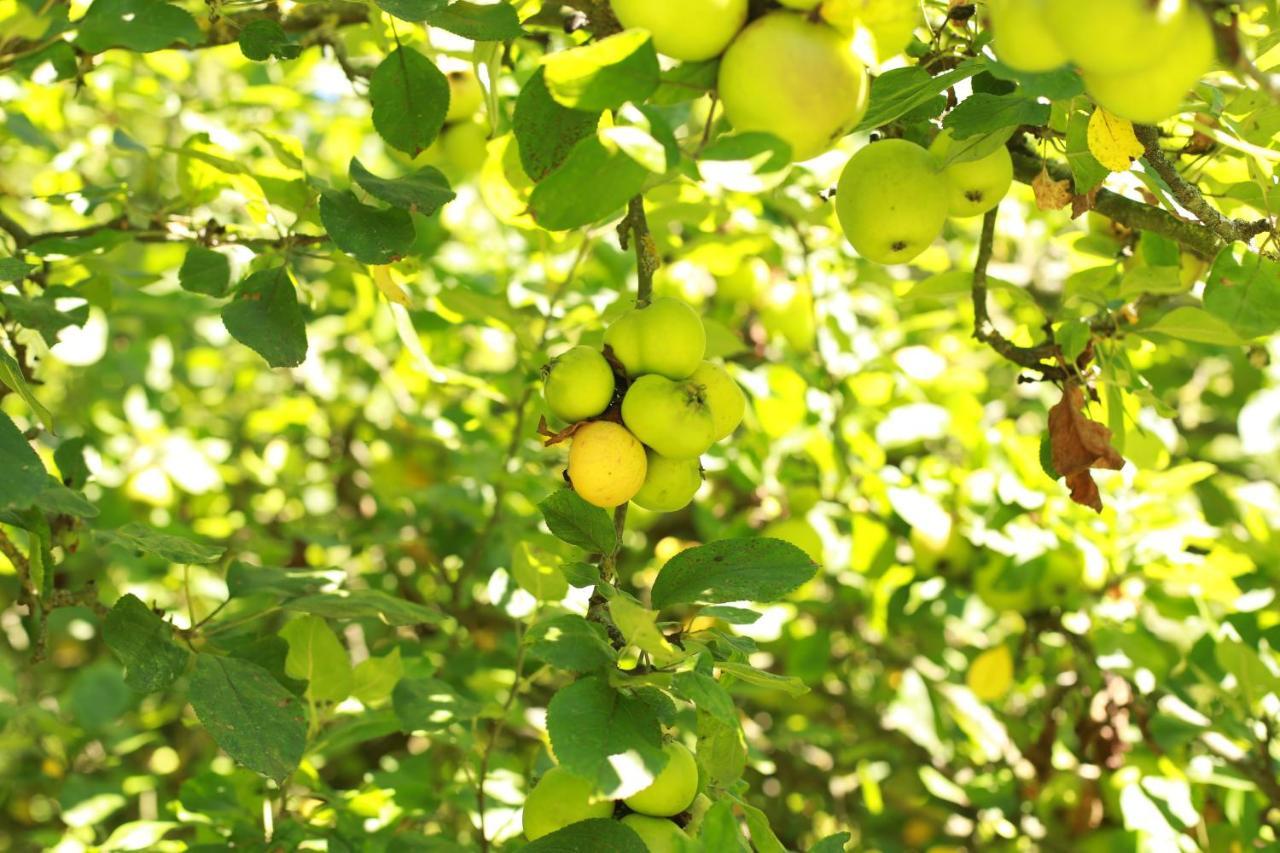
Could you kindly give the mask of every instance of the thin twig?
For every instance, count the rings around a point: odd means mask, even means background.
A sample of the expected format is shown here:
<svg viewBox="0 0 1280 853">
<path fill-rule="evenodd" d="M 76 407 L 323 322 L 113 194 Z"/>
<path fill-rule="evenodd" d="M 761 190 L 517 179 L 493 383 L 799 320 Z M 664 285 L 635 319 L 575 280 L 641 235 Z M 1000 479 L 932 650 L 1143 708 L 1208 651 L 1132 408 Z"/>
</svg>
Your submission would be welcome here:
<svg viewBox="0 0 1280 853">
<path fill-rule="evenodd" d="M 643 196 L 638 194 L 629 201 L 627 214 L 618 228 L 621 245 L 624 250 L 629 247 L 635 252 L 637 271 L 637 288 L 636 303 L 640 308 L 648 305 L 652 296 L 653 277 L 660 264 L 656 246 L 649 229 L 643 203 Z"/>
<path fill-rule="evenodd" d="M 26 556 L 22 554 L 16 545 L 7 535 L 4 530 L 0 528 L 0 551 L 10 562 L 15 568 L 22 588 L 26 593 L 34 595 L 35 591 L 30 579 L 30 565 Z"/>
<path fill-rule="evenodd" d="M 522 623 L 516 622 L 516 633 L 517 655 L 513 667 L 513 683 L 499 714 L 492 722 L 487 743 L 483 751 L 476 778 L 478 819 L 479 823 L 481 853 L 489 852 L 490 846 L 485 825 L 486 794 L 484 788 L 488 773 L 492 754 L 499 736 L 504 727 L 506 718 L 520 690 L 520 683 L 525 657 L 525 646 L 522 629 Z"/>
</svg>

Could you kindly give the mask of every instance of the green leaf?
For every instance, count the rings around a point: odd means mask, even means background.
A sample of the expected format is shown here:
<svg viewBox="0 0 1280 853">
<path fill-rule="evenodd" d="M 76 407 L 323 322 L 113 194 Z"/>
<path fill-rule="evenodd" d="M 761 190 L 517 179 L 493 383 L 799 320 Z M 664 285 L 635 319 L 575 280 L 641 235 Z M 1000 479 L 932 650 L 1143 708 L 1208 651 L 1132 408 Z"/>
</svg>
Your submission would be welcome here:
<svg viewBox="0 0 1280 853">
<path fill-rule="evenodd" d="M 569 583 L 557 566 L 552 563 L 549 555 L 534 549 L 526 542 L 517 543 L 512 559 L 512 575 L 518 585 L 540 601 L 560 601 L 568 593 Z"/>
<path fill-rule="evenodd" d="M 0 281 L 19 282 L 28 276 L 35 269 L 37 265 L 29 264 L 12 257 L 0 257 Z"/>
<path fill-rule="evenodd" d="M 525 641 L 529 648 L 529 652 L 534 658 L 557 667 L 574 672 L 588 672 L 614 664 L 617 654 L 609 644 L 602 626 L 575 614 L 565 614 L 538 622 L 528 632 Z"/>
<path fill-rule="evenodd" d="M 185 290 L 218 298 L 225 296 L 229 284 L 230 274 L 230 262 L 225 254 L 201 246 L 193 246 L 188 252 L 178 273 L 180 286 Z"/>
<path fill-rule="evenodd" d="M 664 106 L 693 101 L 716 89 L 719 64 L 717 59 L 698 62 L 682 62 L 661 71 L 659 87 L 646 101 L 649 105 Z"/>
<path fill-rule="evenodd" d="M 1119 295 L 1123 298 L 1128 299 L 1148 293 L 1153 294 L 1170 294 L 1183 292 L 1188 288 L 1182 283 L 1180 267 L 1174 266 L 1136 266 L 1126 272 L 1120 282 Z"/>
<path fill-rule="evenodd" d="M 700 710 L 697 715 L 697 755 L 699 764 L 706 770 L 709 784 L 719 787 L 728 787 L 741 778 L 746 763 L 747 749 L 741 725 L 736 719 L 731 723 Z"/>
<path fill-rule="evenodd" d="M 587 111 L 615 110 L 628 101 L 640 103 L 657 88 L 659 81 L 659 63 L 648 32 L 634 28 L 582 46 L 549 54 L 543 60 L 546 86 L 552 98 L 566 107 Z"/>
<path fill-rule="evenodd" d="M 103 625 L 103 640 L 107 646 L 125 666 L 125 683 L 134 690 L 147 693 L 163 689 L 173 683 L 186 667 L 190 653 L 173 642 L 173 628 L 134 595 L 128 594 L 119 599 L 105 617 Z"/>
<path fill-rule="evenodd" d="M 619 213 L 629 200 L 642 188 L 650 172 L 624 153 L 607 149 L 594 135 L 579 141 L 559 168 L 535 186 L 530 196 L 529 209 L 539 225 L 548 230 L 566 230 L 603 220 Z M 588 186 L 591 192 L 583 192 Z"/>
<path fill-rule="evenodd" d="M 952 141 L 947 149 L 946 155 L 942 162 L 946 165 L 977 160 L 988 156 L 1004 146 L 1015 130 L 1013 127 L 1005 127 L 972 136 L 965 139 Z"/>
<path fill-rule="evenodd" d="M 450 96 L 447 79 L 430 60 L 413 48 L 400 47 L 390 53 L 377 67 L 370 78 L 369 97 L 372 107 L 372 120 L 375 130 L 391 146 L 414 156 L 424 150 L 435 140 L 443 126 Z"/>
<path fill-rule="evenodd" d="M 273 367 L 295 367 L 305 360 L 308 346 L 305 324 L 294 286 L 285 266 L 252 273 L 238 285 L 233 300 L 223 307 L 221 314 L 224 325 L 233 338 L 257 352 Z"/>
<path fill-rule="evenodd" d="M 95 0 L 78 24 L 77 47 L 88 53 L 98 53 L 111 48 L 121 48 L 138 52 L 150 52 L 170 47 L 180 42 L 193 46 L 201 45 L 205 39 L 194 18 L 182 8 L 156 0 Z"/>
<path fill-rule="evenodd" d="M 1245 341 L 1222 319 L 1200 308 L 1189 306 L 1183 306 L 1174 309 L 1157 319 L 1154 324 L 1138 331 L 1142 336 L 1161 335 L 1193 342 L 1231 346 L 1243 345 Z"/>
<path fill-rule="evenodd" d="M 807 853 L 844 853 L 846 846 L 852 841 L 852 835 L 848 832 L 840 832 L 835 834 L 825 837 L 808 849 Z"/>
<path fill-rule="evenodd" d="M 399 19 L 412 22 L 424 22 L 431 13 L 443 8 L 447 4 L 447 0 L 377 0 L 378 7 Z"/>
<path fill-rule="evenodd" d="M 19 325 L 38 332 L 47 344 L 52 347 L 58 342 L 58 334 L 64 327 L 83 325 L 89 315 L 89 306 L 84 304 L 64 312 L 56 307 L 56 299 L 62 296 L 79 296 L 68 288 L 62 288 L 56 293 L 52 287 L 34 299 L 12 294 L 0 294 L 0 302 L 13 320 Z"/>
<path fill-rule="evenodd" d="M 729 661 L 719 661 L 715 664 L 722 672 L 733 676 L 742 681 L 759 686 L 784 692 L 792 696 L 798 696 L 809 692 L 809 688 L 798 678 L 779 675 L 758 669 L 748 664 Z"/>
<path fill-rule="evenodd" d="M 99 515 L 99 510 L 80 493 L 67 487 L 50 475 L 46 481 L 46 488 L 36 497 L 35 505 L 49 515 L 64 515 L 82 518 L 93 518 Z"/>
<path fill-rule="evenodd" d="M 554 100 L 547 89 L 544 68 L 538 68 L 521 90 L 514 107 L 513 130 L 522 166 L 530 178 L 538 182 L 562 164 L 577 141 L 593 134 L 599 122 L 599 113 L 568 108 Z"/>
<path fill-rule="evenodd" d="M 1216 317 L 1227 322 L 1241 337 L 1250 338 L 1273 334 L 1280 329 L 1280 263 L 1251 251 L 1246 245 L 1236 243 L 1225 247 L 1218 253 L 1207 276 L 1203 299 L 1206 310 Z"/>
<path fill-rule="evenodd" d="M 738 803 L 743 812 L 754 849 L 759 853 L 787 853 L 787 849 L 778 839 L 772 829 L 767 815 L 760 809 L 739 799 Z"/>
<path fill-rule="evenodd" d="M 278 22 L 270 19 L 261 19 L 250 22 L 239 34 L 238 44 L 243 55 L 252 61 L 264 61 L 273 57 L 284 60 L 296 59 L 301 53 L 303 47 L 293 41 Z"/>
<path fill-rule="evenodd" d="M 601 792 L 610 797 L 628 796 L 646 786 L 652 780 L 639 773 L 629 773 L 627 778 L 620 777 L 614 761 L 626 756 L 627 764 L 638 760 L 653 777 L 662 770 L 668 758 L 662 750 L 661 730 L 654 709 L 642 700 L 616 690 L 601 676 L 587 676 L 561 689 L 552 698 L 547 709 L 546 723 L 553 751 L 562 767 L 594 783 Z"/>
<path fill-rule="evenodd" d="M 82 236 L 52 237 L 37 240 L 27 247 L 27 251 L 43 258 L 62 255 L 72 257 L 106 251 L 129 241 L 133 238 L 125 231 L 108 228 L 104 228 Z"/>
<path fill-rule="evenodd" d="M 611 553 L 616 546 L 617 538 L 613 522 L 608 512 L 601 508 L 589 504 L 570 489 L 562 489 L 553 493 L 537 505 L 550 531 L 561 540 L 593 553 Z"/>
<path fill-rule="evenodd" d="M 722 605 L 704 607 L 698 615 L 702 617 L 719 619 L 732 624 L 747 625 L 752 624 L 759 620 L 762 614 L 751 609 Z"/>
<path fill-rule="evenodd" d="M 819 567 L 799 548 L 782 540 L 752 537 L 716 541 L 678 553 L 660 571 L 651 593 L 652 604 L 659 609 L 678 603 L 721 603 L 739 601 L 773 601 L 796 589 L 815 575 Z"/>
<path fill-rule="evenodd" d="M 375 705 L 389 698 L 395 686 L 403 676 L 404 670 L 399 647 L 395 647 L 390 653 L 381 657 L 369 657 L 354 667 L 351 694 L 367 706 Z"/>
<path fill-rule="evenodd" d="M 396 179 L 386 179 L 369 172 L 357 158 L 352 158 L 349 167 L 349 178 L 376 199 L 408 212 L 431 216 L 442 206 L 456 197 L 446 177 L 437 169 L 427 166 L 414 173 Z"/>
<path fill-rule="evenodd" d="M 102 541 L 130 550 L 148 553 L 173 563 L 184 564 L 208 564 L 217 562 L 225 551 L 224 547 L 202 543 L 187 538 L 160 532 L 140 523 L 130 523 L 113 530 L 97 530 L 94 535 Z"/>
<path fill-rule="evenodd" d="M 449 684 L 434 678 L 404 678 L 396 685 L 392 693 L 392 705 L 404 731 L 438 731 L 456 723 L 463 722 L 476 716 L 480 709 L 476 703 L 457 694 Z"/>
<path fill-rule="evenodd" d="M 732 191 L 758 193 L 771 189 L 781 183 L 789 173 L 791 158 L 790 145 L 769 133 L 755 132 L 723 134 L 704 148 L 698 159 L 698 172 L 709 185 Z"/>
<path fill-rule="evenodd" d="M 867 111 L 855 131 L 868 131 L 887 124 L 936 97 L 949 88 L 983 70 L 985 63 L 977 61 L 966 61 L 950 71 L 933 77 L 928 72 L 916 65 L 890 70 L 878 76 L 872 83 Z"/>
<path fill-rule="evenodd" d="M 68 487 L 77 489 L 82 488 L 88 481 L 90 474 L 84 455 L 84 450 L 87 444 L 83 436 L 62 441 L 54 452 L 54 461 L 63 481 Z"/>
<path fill-rule="evenodd" d="M 987 69 L 995 79 L 1017 82 L 1019 92 L 1027 97 L 1036 98 L 1042 97 L 1051 100 L 1064 101 L 1084 93 L 1083 82 L 1076 70 L 1068 66 L 1045 72 L 1027 72 L 1014 69 L 997 60 L 993 61 L 988 60 Z"/>
<path fill-rule="evenodd" d="M 506 2 L 487 4 L 477 4 L 461 0 L 428 13 L 424 20 L 428 25 L 446 30 L 460 36 L 477 41 L 508 41 L 522 36 L 524 32 L 515 8 Z"/>
<path fill-rule="evenodd" d="M 604 850 L 613 853 L 646 853 L 650 849 L 630 827 L 618 821 L 605 818 L 599 818 L 576 822 L 542 837 L 520 848 L 523 853 L 599 853 Z"/>
<path fill-rule="evenodd" d="M 266 566 L 261 566 L 235 561 L 229 567 L 226 579 L 229 598 L 243 597 L 263 592 L 270 592 L 286 596 L 300 596 L 317 592 L 334 583 L 333 572 L 293 570 Z"/>
<path fill-rule="evenodd" d="M 631 599 L 625 593 L 617 593 L 609 602 L 610 615 L 614 623 L 627 641 L 649 655 L 656 666 L 661 667 L 669 665 L 689 655 L 672 646 L 656 625 L 657 612 L 645 608 Z"/>
<path fill-rule="evenodd" d="M 412 218 L 408 212 L 399 208 L 382 209 L 362 204 L 350 190 L 322 192 L 319 207 L 321 222 L 337 247 L 363 263 L 379 265 L 394 262 L 410 252 L 416 235 Z"/>
<path fill-rule="evenodd" d="M 1246 700 L 1251 706 L 1266 696 L 1280 691 L 1280 679 L 1273 675 L 1256 650 L 1238 641 L 1220 640 L 1214 645 L 1215 658 L 1222 669 L 1234 676 L 1237 682 L 1236 689 L 1243 693 Z"/>
<path fill-rule="evenodd" d="M 449 618 L 432 608 L 375 590 L 361 589 L 310 594 L 285 602 L 285 610 L 310 613 L 332 619 L 376 618 L 386 624 L 394 626 L 407 626 L 445 623 Z"/>
<path fill-rule="evenodd" d="M 258 665 L 237 658 L 198 654 L 189 692 L 189 699 L 198 718 L 219 746 L 238 762 L 255 771 L 278 781 L 285 779 L 299 764 L 306 745 L 306 716 L 300 701 L 271 677 L 270 673 Z"/>
<path fill-rule="evenodd" d="M 1068 118 L 1065 155 L 1072 174 L 1075 193 L 1084 194 L 1101 184 L 1111 171 L 1094 157 L 1089 148 L 1087 138 L 1089 114 L 1073 110 Z"/>
<path fill-rule="evenodd" d="M 954 108 L 944 119 L 943 126 L 951 131 L 955 140 L 963 140 L 973 136 L 1022 125 L 1038 126 L 1047 123 L 1051 106 L 1016 92 L 1004 95 L 996 95 L 980 92 L 971 95 Z"/>
<path fill-rule="evenodd" d="M 732 698 L 727 690 L 711 676 L 695 671 L 685 671 L 673 676 L 671 688 L 676 694 L 694 704 L 700 711 L 708 714 L 727 724 L 738 725 L 738 714 Z"/>
<path fill-rule="evenodd" d="M 1092 336 L 1092 329 L 1086 321 L 1079 319 L 1074 319 L 1065 322 L 1059 327 L 1056 333 L 1056 339 L 1067 362 L 1074 362 L 1084 351 Z"/>
<path fill-rule="evenodd" d="M 28 384 L 17 361 L 4 349 L 0 347 L 0 383 L 8 387 L 19 395 L 49 432 L 53 432 L 52 414 L 39 401 Z"/>
<path fill-rule="evenodd" d="M 349 695 L 353 684 L 352 669 L 347 651 L 324 619 L 317 616 L 303 616 L 288 623 L 279 633 L 290 644 L 284 670 L 291 677 L 308 681 L 307 694 L 315 701 L 340 701 Z"/>
</svg>

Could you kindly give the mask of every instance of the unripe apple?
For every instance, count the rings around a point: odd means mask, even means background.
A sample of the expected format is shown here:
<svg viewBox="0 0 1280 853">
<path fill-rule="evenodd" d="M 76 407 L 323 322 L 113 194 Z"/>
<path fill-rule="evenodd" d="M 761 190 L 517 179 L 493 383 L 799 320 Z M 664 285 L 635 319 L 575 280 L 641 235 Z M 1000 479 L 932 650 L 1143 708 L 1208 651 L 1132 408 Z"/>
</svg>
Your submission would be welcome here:
<svg viewBox="0 0 1280 853">
<path fill-rule="evenodd" d="M 1140 123 L 1156 123 L 1178 113 L 1181 109 L 1186 93 L 1215 64 L 1216 50 L 1213 34 L 1208 19 L 1197 9 L 1193 9 L 1180 16 L 1175 35 L 1165 51 L 1150 65 L 1129 73 L 1107 74 L 1085 70 L 1081 74 L 1087 92 L 1096 103 L 1115 115 Z"/>
<path fill-rule="evenodd" d="M 652 512 L 674 512 L 684 508 L 691 502 L 702 482 L 701 466 L 697 458 L 679 460 L 667 458 L 650 449 L 647 453 L 647 466 L 645 480 L 641 488 L 632 499 L 633 503 Z"/>
<path fill-rule="evenodd" d="M 745 409 L 745 397 L 737 384 L 723 366 L 705 360 L 690 377 L 689 381 L 702 388 L 705 401 L 710 410 L 713 422 L 713 439 L 718 441 L 730 435 L 741 422 Z"/>
<path fill-rule="evenodd" d="M 445 118 L 447 124 L 471 118 L 484 102 L 484 91 L 474 73 L 469 70 L 456 70 L 448 73 L 447 78 L 450 94 L 450 98 Z"/>
<path fill-rule="evenodd" d="M 603 342 L 611 348 L 614 356 L 632 377 L 647 374 L 656 374 L 672 379 L 681 379 L 690 375 L 701 362 L 706 346 L 705 330 L 697 313 L 686 303 L 672 297 L 661 297 L 653 300 L 648 306 L 632 309 L 608 327 Z"/>
<path fill-rule="evenodd" d="M 452 183 L 460 183 L 478 172 L 484 166 L 487 155 L 488 129 L 486 125 L 478 121 L 462 121 L 445 127 L 437 140 L 440 155 L 439 166 Z"/>
<path fill-rule="evenodd" d="M 1086 72 L 1111 75 L 1135 72 L 1164 60 L 1180 61 L 1171 45 L 1187 11 L 1187 0 L 1044 0 L 1044 19 L 1056 40 L 1073 62 Z"/>
<path fill-rule="evenodd" d="M 785 8 L 802 11 L 812 10 L 821 4 L 824 0 L 778 0 L 779 4 Z"/>
<path fill-rule="evenodd" d="M 681 813 L 691 805 L 697 793 L 698 783 L 698 768 L 693 753 L 679 741 L 672 741 L 663 746 L 669 760 L 649 786 L 624 800 L 627 806 L 639 813 L 655 817 L 668 817 Z"/>
<path fill-rule="evenodd" d="M 604 508 L 612 508 L 628 502 L 644 484 L 647 463 L 644 448 L 634 435 L 621 425 L 608 421 L 595 421 L 580 427 L 572 436 L 569 457 L 568 474 L 574 490 L 588 503 Z"/>
<path fill-rule="evenodd" d="M 614 807 L 611 801 L 592 802 L 593 787 L 590 782 L 560 767 L 554 767 L 546 772 L 526 798 L 523 811 L 523 828 L 526 836 L 531 842 L 571 824 L 590 819 L 611 817 Z"/>
<path fill-rule="evenodd" d="M 778 539 L 790 543 L 805 552 L 815 563 L 822 565 L 825 558 L 825 550 L 822 538 L 809 522 L 799 516 L 771 521 L 761 532 L 761 536 Z"/>
<path fill-rule="evenodd" d="M 825 151 L 857 125 L 866 111 L 868 90 L 865 68 L 854 53 L 851 39 L 827 25 L 793 12 L 770 12 L 746 26 L 725 52 L 719 69 L 718 92 L 729 122 L 739 131 L 762 131 L 774 134 L 789 144 L 793 160 L 807 160 Z"/>
<path fill-rule="evenodd" d="M 681 853 L 685 850 L 684 842 L 688 840 L 688 835 L 675 823 L 669 819 L 652 817 L 634 812 L 622 818 L 621 823 L 629 827 L 640 837 L 649 853 Z"/>
<path fill-rule="evenodd" d="M 995 207 L 1007 193 L 1013 181 L 1013 169 L 1011 157 L 1007 148 L 1000 146 L 994 151 L 979 159 L 953 162 L 946 165 L 943 170 L 948 184 L 948 209 L 951 216 L 964 217 L 980 215 Z M 941 164 L 955 144 L 951 132 L 946 129 L 935 138 L 929 150 Z"/>
<path fill-rule="evenodd" d="M 722 53 L 746 22 L 749 0 L 610 0 L 617 20 L 625 27 L 646 29 L 651 33 L 654 48 L 659 52 L 674 59 L 685 61 L 700 61 L 710 59 Z"/>
<path fill-rule="evenodd" d="M 716 298 L 722 301 L 753 305 L 767 288 L 771 277 L 771 271 L 768 263 L 760 257 L 752 256 L 744 259 L 729 275 L 717 276 L 716 289 Z"/>
<path fill-rule="evenodd" d="M 974 588 L 979 597 L 994 611 L 1013 611 L 1025 613 L 1030 611 L 1036 606 L 1038 573 L 1033 563 L 1009 564 L 999 560 L 994 560 L 974 573 Z"/>
<path fill-rule="evenodd" d="M 902 139 L 888 139 L 866 145 L 851 158 L 841 174 L 837 187 L 836 208 L 839 221 L 847 238 L 860 255 L 875 262 L 885 264 L 904 263 L 916 257 L 940 234 L 948 213 L 948 182 L 932 155 L 919 145 Z"/>
<path fill-rule="evenodd" d="M 816 328 L 812 292 L 807 282 L 801 281 L 780 280 L 772 283 L 761 298 L 760 314 L 763 325 L 771 336 L 781 336 L 793 350 L 801 354 L 808 354 L 813 350 L 816 339 Z"/>
<path fill-rule="evenodd" d="M 1074 609 L 1081 604 L 1085 588 L 1085 575 L 1084 556 L 1075 547 L 1065 546 L 1034 561 L 1040 571 L 1036 592 L 1038 603 L 1044 608 Z"/>
<path fill-rule="evenodd" d="M 551 361 L 544 370 L 544 395 L 548 408 L 554 416 L 565 422 L 574 423 L 596 416 L 605 411 L 613 397 L 615 381 L 612 369 L 602 354 L 591 347 L 578 345 Z"/>
<path fill-rule="evenodd" d="M 714 442 L 714 420 L 701 387 L 688 380 L 674 381 L 658 375 L 645 375 L 635 380 L 627 391 L 622 404 L 622 420 L 639 440 L 662 455 L 671 459 L 693 459 L 705 452 Z"/>
<path fill-rule="evenodd" d="M 1044 0 L 989 0 L 988 7 L 993 37 L 992 45 L 998 58 L 1009 67 L 1026 72 L 1043 72 L 1055 69 L 1065 64 L 1069 58 L 1058 42 L 1045 18 Z"/>
</svg>

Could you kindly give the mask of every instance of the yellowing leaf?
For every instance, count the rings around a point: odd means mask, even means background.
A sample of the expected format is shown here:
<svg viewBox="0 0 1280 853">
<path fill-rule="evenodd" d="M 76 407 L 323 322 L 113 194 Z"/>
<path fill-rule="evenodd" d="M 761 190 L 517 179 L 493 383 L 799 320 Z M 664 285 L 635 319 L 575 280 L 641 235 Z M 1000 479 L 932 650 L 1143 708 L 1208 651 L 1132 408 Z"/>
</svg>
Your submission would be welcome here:
<svg viewBox="0 0 1280 853">
<path fill-rule="evenodd" d="M 965 679 L 970 690 L 980 699 L 986 702 L 997 700 L 1006 694 L 1013 685 L 1013 660 L 1009 648 L 1003 644 L 979 654 L 971 663 Z"/>
<path fill-rule="evenodd" d="M 381 292 L 391 301 L 406 307 L 410 307 L 410 296 L 402 286 L 395 282 L 391 274 L 390 267 L 386 265 L 372 265 L 368 267 L 375 283 Z"/>
<path fill-rule="evenodd" d="M 1132 123 L 1128 120 L 1114 115 L 1101 108 L 1097 108 L 1090 117 L 1087 128 L 1087 143 L 1090 153 L 1103 165 L 1114 172 L 1127 171 L 1135 160 L 1143 155 L 1144 148 L 1135 135 Z"/>
<path fill-rule="evenodd" d="M 1042 167 L 1041 171 L 1033 180 L 1031 184 L 1037 207 L 1041 210 L 1057 210 L 1065 207 L 1072 201 L 1071 183 L 1067 180 L 1054 180 L 1049 174 L 1046 168 Z"/>
</svg>

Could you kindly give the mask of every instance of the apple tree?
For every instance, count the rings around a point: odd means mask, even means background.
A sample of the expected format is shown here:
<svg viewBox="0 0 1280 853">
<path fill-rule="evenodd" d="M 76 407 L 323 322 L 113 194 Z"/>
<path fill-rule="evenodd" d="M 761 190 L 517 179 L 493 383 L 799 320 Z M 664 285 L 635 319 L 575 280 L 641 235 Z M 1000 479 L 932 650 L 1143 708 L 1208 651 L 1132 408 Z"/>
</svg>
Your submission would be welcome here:
<svg viewBox="0 0 1280 853">
<path fill-rule="evenodd" d="M 489 851 L 1256 850 L 1280 845 L 1280 16 L 1274 0 L 172 0 L 0 0 L 0 849 Z"/>
</svg>

